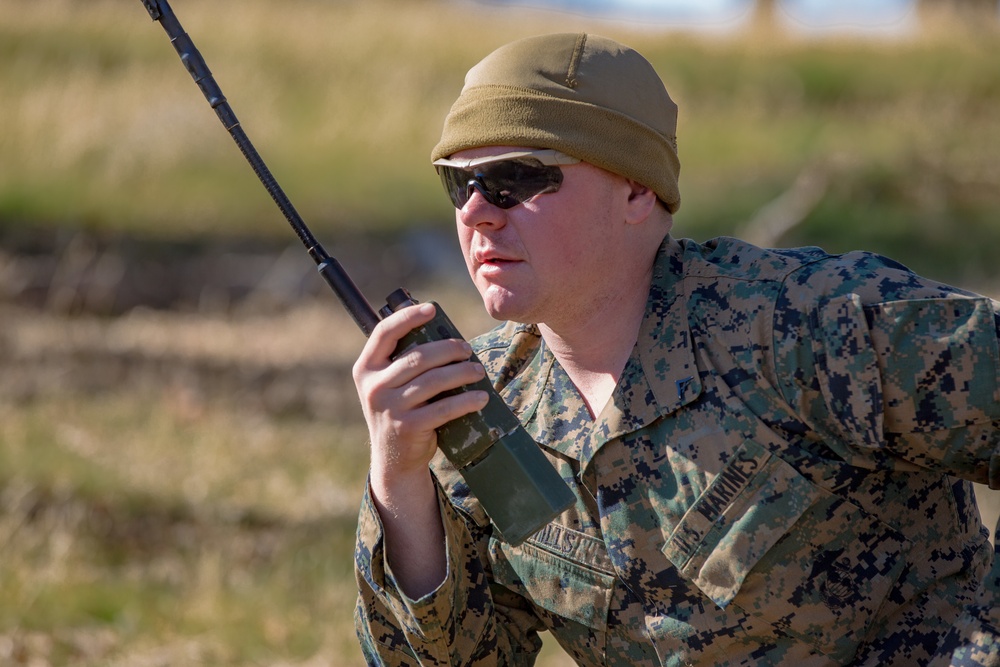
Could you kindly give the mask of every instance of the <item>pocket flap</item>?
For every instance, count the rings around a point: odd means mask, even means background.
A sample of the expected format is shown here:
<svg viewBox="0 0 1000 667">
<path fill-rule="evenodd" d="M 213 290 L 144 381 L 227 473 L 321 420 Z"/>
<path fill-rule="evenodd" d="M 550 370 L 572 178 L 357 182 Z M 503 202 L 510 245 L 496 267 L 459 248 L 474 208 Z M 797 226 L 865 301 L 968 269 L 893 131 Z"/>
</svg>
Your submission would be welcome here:
<svg viewBox="0 0 1000 667">
<path fill-rule="evenodd" d="M 901 534 L 860 508 L 810 482 L 786 462 L 754 441 L 747 441 L 685 515 L 662 550 L 680 572 L 721 608 L 731 604 L 752 616 L 764 620 L 781 633 L 810 644 L 819 651 L 843 663 L 851 658 L 902 572 L 909 544 Z"/>
<path fill-rule="evenodd" d="M 1000 361 L 994 312 L 990 300 L 983 298 L 933 299 L 891 302 L 865 307 L 865 313 L 871 323 L 871 334 L 881 376 L 884 398 L 886 431 L 896 433 L 931 431 L 989 422 L 1000 417 Z"/>
<path fill-rule="evenodd" d="M 663 547 L 663 552 L 678 570 L 721 608 L 727 606 L 737 594 L 748 573 L 818 498 L 819 491 L 788 464 L 754 441 L 747 440 L 712 483 L 685 514 Z"/>
<path fill-rule="evenodd" d="M 490 539 L 490 552 L 494 578 L 496 582 L 527 597 L 535 604 L 559 616 L 565 617 L 599 631 L 605 631 L 615 578 L 611 572 L 600 569 L 602 560 L 607 559 L 603 544 L 600 540 L 555 524 L 550 524 L 530 539 L 516 547 L 495 538 Z"/>
</svg>

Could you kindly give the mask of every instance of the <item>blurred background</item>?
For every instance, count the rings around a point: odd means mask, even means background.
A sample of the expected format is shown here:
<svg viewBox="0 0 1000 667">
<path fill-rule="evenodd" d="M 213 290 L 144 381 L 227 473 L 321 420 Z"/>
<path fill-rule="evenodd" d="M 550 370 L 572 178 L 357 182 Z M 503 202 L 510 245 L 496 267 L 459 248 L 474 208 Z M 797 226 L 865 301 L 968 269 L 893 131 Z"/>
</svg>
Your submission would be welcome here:
<svg viewBox="0 0 1000 667">
<path fill-rule="evenodd" d="M 0 0 L 0 665 L 362 665 L 353 632 L 352 536 L 367 465 L 366 436 L 349 369 L 364 342 L 177 58 L 164 33 L 137 0 Z M 489 328 L 452 239 L 453 212 L 427 159 L 466 70 L 492 49 L 519 37 L 555 31 L 590 31 L 626 42 L 651 59 L 678 105 L 683 201 L 674 234 L 699 240 L 734 234 L 768 246 L 819 245 L 833 251 L 861 248 L 884 253 L 930 277 L 1000 296 L 1000 8 L 994 0 L 450 0 L 173 0 L 172 7 L 204 56 L 250 137 L 315 234 L 377 305 L 397 285 L 440 302 L 469 338 Z M 548 642 L 541 665 L 569 665 Z M 998 501 L 984 493 L 984 513 L 994 526 Z"/>
</svg>

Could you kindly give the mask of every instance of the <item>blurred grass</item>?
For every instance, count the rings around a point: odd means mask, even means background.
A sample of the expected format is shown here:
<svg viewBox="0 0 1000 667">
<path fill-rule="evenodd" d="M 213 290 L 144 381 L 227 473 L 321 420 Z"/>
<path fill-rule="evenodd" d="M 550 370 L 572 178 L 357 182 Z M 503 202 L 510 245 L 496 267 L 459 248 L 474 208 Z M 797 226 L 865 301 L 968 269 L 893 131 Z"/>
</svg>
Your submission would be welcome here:
<svg viewBox="0 0 1000 667">
<path fill-rule="evenodd" d="M 709 39 L 543 12 L 435 1 L 173 0 L 173 7 L 205 57 L 252 139 L 306 220 L 326 238 L 343 231 L 392 230 L 406 225 L 451 226 L 452 214 L 426 158 L 467 68 L 496 46 L 520 36 L 558 30 L 589 30 L 631 43 L 651 59 L 681 107 L 679 135 L 684 199 L 675 233 L 697 238 L 736 233 L 806 174 L 821 180 L 821 197 L 778 243 L 876 249 L 934 277 L 982 288 L 997 286 L 1000 273 L 1000 123 L 1000 44 L 994 27 L 962 32 L 940 30 L 891 42 L 838 40 L 806 41 L 769 33 Z M 0 404 L 0 663 L 52 665 L 361 665 L 352 627 L 354 589 L 351 570 L 354 517 L 368 459 L 359 417 L 335 423 L 259 414 L 221 398 L 125 384 L 112 390 L 65 395 L 44 393 Z M 283 221 L 170 48 L 164 33 L 135 0 L 4 0 L 0 13 L 0 236 L 61 228 L 156 238 L 289 237 Z M 222 347 L 250 344 L 243 331 L 198 332 Z M 549 646 L 540 665 L 568 664 Z M 156 327 L 184 345 L 174 328 Z"/>
<path fill-rule="evenodd" d="M 362 664 L 351 630 L 354 594 L 352 561 L 355 514 L 367 463 L 363 434 L 355 428 L 330 429 L 330 424 L 267 420 L 207 402 L 195 404 L 183 396 L 125 394 L 41 400 L 24 405 L 0 407 L 0 538 L 0 661 L 4 664 L 146 664 L 183 665 L 303 664 L 309 658 L 331 665 Z"/>
<path fill-rule="evenodd" d="M 389 229 L 411 224 L 448 226 L 452 215 L 426 159 L 467 68 L 495 46 L 521 36 L 557 30 L 591 30 L 631 43 L 651 59 L 679 104 L 683 204 L 676 233 L 697 238 L 736 231 L 759 210 L 787 189 L 805 169 L 823 169 L 830 183 L 821 203 L 781 244 L 821 243 L 834 250 L 868 246 L 945 280 L 992 281 L 998 272 L 990 250 L 1000 239 L 1000 152 L 995 110 L 1000 102 L 1000 46 L 995 25 L 964 31 L 937 29 L 889 41 L 837 39 L 806 40 L 776 33 L 741 33 L 711 39 L 571 15 L 457 2 L 372 0 L 361 2 L 226 0 L 210 3 L 176 0 L 173 7 L 205 57 L 244 126 L 305 219 L 322 231 Z M 158 24 L 152 24 L 140 3 L 123 0 L 9 0 L 0 7 L 0 86 L 5 92 L 0 150 L 7 168 L 0 172 L 0 226 L 11 228 L 58 225 L 155 237 L 251 235 L 288 236 L 283 221 L 181 65 Z"/>
<path fill-rule="evenodd" d="M 367 468 L 366 434 L 355 399 L 342 406 L 336 396 L 360 339 L 344 313 L 325 302 L 280 315 L 164 313 L 138 310 L 119 318 L 74 317 L 0 306 L 0 665 L 70 665 L 134 667 L 188 665 L 360 666 L 363 662 L 353 631 L 353 544 L 356 516 Z M 458 307 L 451 314 L 463 329 L 478 330 L 484 318 L 481 309 Z M 541 666 L 566 664 L 550 646 Z M 122 365 L 131 360 L 132 367 L 93 373 L 96 364 Z M 300 374 L 309 363 L 333 377 Z M 318 416 L 305 405 L 313 399 L 325 407 Z M 298 396 L 311 382 L 312 398 Z"/>
</svg>

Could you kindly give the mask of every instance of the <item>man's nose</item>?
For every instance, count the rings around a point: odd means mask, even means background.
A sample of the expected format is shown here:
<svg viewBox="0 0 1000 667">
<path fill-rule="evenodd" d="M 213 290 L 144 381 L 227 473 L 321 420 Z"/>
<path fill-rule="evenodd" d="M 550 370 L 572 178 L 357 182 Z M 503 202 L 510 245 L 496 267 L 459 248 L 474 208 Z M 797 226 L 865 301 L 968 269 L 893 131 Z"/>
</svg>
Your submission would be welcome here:
<svg viewBox="0 0 1000 667">
<path fill-rule="evenodd" d="M 482 198 L 491 204 L 496 205 L 496 202 L 484 185 L 477 179 L 471 179 L 466 186 L 466 196 L 470 200 L 477 191 Z"/>
<path fill-rule="evenodd" d="M 496 206 L 488 192 L 480 182 L 472 180 L 467 184 L 468 199 L 465 205 L 458 212 L 459 219 L 462 224 L 471 227 L 485 226 L 499 228 L 506 224 L 506 210 Z"/>
</svg>

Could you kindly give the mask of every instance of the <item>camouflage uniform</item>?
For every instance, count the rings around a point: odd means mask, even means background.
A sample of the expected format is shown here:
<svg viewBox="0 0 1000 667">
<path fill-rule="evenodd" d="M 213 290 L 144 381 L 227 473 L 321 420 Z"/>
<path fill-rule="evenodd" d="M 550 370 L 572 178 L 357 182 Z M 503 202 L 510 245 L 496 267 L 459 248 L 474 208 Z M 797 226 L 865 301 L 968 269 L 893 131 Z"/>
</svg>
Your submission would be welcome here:
<svg viewBox="0 0 1000 667">
<path fill-rule="evenodd" d="M 548 630 L 580 665 L 634 666 L 641 665 L 949 665 L 1000 664 L 996 592 L 984 585 L 994 556 L 977 511 L 971 482 L 1000 483 L 999 307 L 992 301 L 918 277 L 889 260 L 862 252 L 833 257 L 817 249 L 765 250 L 728 238 L 701 244 L 667 238 L 660 251 L 640 337 L 608 406 L 592 421 L 579 395 L 534 326 L 509 323 L 473 342 L 497 388 L 574 490 L 577 504 L 517 548 L 499 539 L 468 489 L 440 455 L 433 463 L 447 538 L 448 576 L 439 589 L 416 601 L 401 594 L 385 561 L 379 518 L 367 495 L 360 515 L 356 561 L 360 593 L 356 626 L 369 663 L 392 665 L 531 665 L 541 644 L 537 632 Z"/>
</svg>

